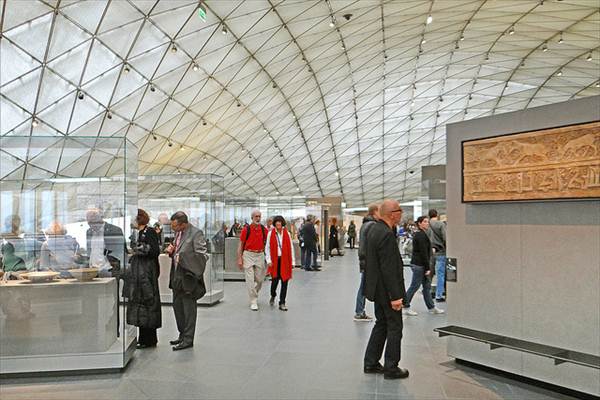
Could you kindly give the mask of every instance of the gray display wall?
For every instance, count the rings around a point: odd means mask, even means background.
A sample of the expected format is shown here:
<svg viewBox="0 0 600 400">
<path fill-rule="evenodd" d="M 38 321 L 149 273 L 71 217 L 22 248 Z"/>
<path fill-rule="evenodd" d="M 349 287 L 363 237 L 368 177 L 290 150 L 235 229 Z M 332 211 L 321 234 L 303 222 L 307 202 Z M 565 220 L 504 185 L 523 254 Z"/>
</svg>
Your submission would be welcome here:
<svg viewBox="0 0 600 400">
<path fill-rule="evenodd" d="M 600 120 L 600 96 L 588 98 L 447 125 L 447 170 L 448 256 L 458 258 L 458 282 L 448 282 L 448 324 L 461 326 L 600 356 L 600 201 L 565 201 L 483 204 L 461 204 L 461 141 L 591 121 Z M 448 352 L 450 356 L 588 393 L 600 395 L 600 370 L 567 363 L 554 366 L 554 360 L 503 348 L 491 350 L 489 345 L 450 336 L 448 343 Z"/>
</svg>

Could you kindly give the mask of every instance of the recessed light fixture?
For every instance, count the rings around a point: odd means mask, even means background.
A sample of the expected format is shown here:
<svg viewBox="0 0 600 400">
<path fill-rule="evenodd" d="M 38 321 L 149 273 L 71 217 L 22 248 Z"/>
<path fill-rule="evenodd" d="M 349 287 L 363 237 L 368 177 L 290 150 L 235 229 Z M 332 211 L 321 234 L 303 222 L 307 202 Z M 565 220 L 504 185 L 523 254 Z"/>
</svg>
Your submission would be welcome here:
<svg viewBox="0 0 600 400">
<path fill-rule="evenodd" d="M 426 22 L 426 24 L 431 24 L 433 22 L 433 18 L 431 14 L 430 13 L 427 17 Z"/>
</svg>

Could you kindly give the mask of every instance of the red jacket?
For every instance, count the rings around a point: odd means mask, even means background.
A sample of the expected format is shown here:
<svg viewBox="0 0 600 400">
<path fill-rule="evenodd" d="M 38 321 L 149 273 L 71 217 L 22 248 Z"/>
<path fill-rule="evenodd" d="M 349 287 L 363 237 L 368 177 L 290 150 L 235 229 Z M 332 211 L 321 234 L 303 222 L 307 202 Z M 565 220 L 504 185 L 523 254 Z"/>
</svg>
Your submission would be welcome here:
<svg viewBox="0 0 600 400">
<path fill-rule="evenodd" d="M 281 261 L 281 279 L 285 282 L 292 278 L 292 245 L 290 236 L 286 229 L 283 229 L 283 238 L 281 252 L 282 252 Z M 270 241 L 266 244 L 269 246 L 271 258 L 271 266 L 267 271 L 271 276 L 273 278 L 278 278 L 277 264 L 278 244 L 276 229 L 272 229 L 270 232 Z"/>
</svg>

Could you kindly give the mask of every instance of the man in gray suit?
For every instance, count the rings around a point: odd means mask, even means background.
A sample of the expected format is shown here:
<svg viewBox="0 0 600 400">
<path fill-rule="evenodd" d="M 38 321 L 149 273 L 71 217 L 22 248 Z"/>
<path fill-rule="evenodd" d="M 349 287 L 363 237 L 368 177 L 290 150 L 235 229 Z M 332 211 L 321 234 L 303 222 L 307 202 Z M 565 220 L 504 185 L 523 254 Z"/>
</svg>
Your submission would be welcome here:
<svg viewBox="0 0 600 400">
<path fill-rule="evenodd" d="M 181 210 L 171 216 L 171 227 L 175 234 L 175 239 L 166 250 L 172 259 L 169 287 L 173 290 L 173 305 L 179 337 L 175 340 L 170 341 L 174 351 L 185 349 L 193 346 L 197 314 L 196 305 L 197 300 L 205 295 L 206 291 L 203 275 L 208 257 L 206 243 L 203 232 L 189 223 L 187 215 Z"/>
</svg>

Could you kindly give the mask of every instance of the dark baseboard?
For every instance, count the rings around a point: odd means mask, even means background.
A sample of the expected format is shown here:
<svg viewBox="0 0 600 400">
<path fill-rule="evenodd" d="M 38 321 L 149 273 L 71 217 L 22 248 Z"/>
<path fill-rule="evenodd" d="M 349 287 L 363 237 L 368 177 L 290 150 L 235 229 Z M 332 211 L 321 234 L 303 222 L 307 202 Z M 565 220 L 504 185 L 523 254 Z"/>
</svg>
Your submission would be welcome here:
<svg viewBox="0 0 600 400">
<path fill-rule="evenodd" d="M 599 400 L 600 398 L 591 394 L 586 393 L 556 385 L 546 382 L 512 373 L 476 363 L 456 358 L 455 362 L 462 365 L 508 378 L 520 382 L 524 383 L 561 394 L 573 397 L 577 399 L 586 400 Z"/>
</svg>

